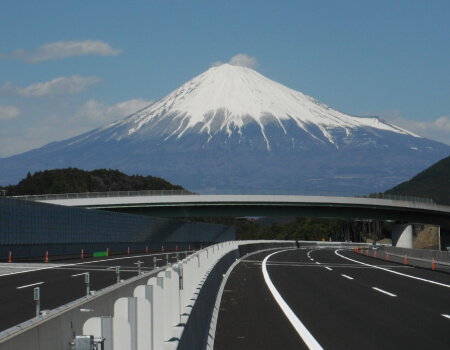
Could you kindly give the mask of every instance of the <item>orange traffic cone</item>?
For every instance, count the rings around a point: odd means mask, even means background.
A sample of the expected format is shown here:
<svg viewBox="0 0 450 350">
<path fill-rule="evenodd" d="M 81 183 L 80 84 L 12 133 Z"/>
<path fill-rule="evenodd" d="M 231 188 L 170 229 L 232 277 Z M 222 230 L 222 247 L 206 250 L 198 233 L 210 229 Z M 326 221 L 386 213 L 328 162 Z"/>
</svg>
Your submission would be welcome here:
<svg viewBox="0 0 450 350">
<path fill-rule="evenodd" d="M 435 268 L 435 260 L 436 259 L 432 258 L 432 269 L 434 272 Z"/>
<path fill-rule="evenodd" d="M 48 263 L 49 262 L 48 257 L 48 251 L 46 251 L 46 253 L 45 262 Z"/>
<path fill-rule="evenodd" d="M 13 262 L 12 261 L 12 251 L 9 251 L 9 263 Z"/>
</svg>

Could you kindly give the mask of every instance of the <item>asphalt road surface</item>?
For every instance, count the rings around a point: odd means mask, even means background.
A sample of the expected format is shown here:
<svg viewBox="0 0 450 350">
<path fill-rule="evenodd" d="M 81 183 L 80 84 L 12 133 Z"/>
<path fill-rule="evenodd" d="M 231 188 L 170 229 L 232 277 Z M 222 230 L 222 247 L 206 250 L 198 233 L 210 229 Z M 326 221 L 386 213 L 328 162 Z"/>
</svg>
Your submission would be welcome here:
<svg viewBox="0 0 450 350">
<path fill-rule="evenodd" d="M 34 299 L 34 288 L 39 287 L 41 296 L 40 306 L 41 310 L 50 310 L 85 296 L 87 292 L 87 286 L 85 282 L 85 274 L 90 273 L 90 291 L 99 290 L 117 283 L 116 267 L 120 265 L 120 279 L 124 280 L 136 276 L 138 272 L 137 262 L 141 261 L 141 272 L 147 272 L 152 270 L 154 265 L 153 257 L 157 257 L 157 267 L 166 265 L 166 255 L 169 254 L 169 263 L 176 262 L 176 253 L 154 253 L 107 257 L 92 259 L 77 260 L 60 262 L 38 263 L 8 263 L 0 264 L 0 331 L 13 327 L 36 316 L 36 305 Z M 179 252 L 179 260 L 186 257 L 186 252 Z"/>
<path fill-rule="evenodd" d="M 248 257 L 236 266 L 227 281 L 221 303 L 215 341 L 215 349 L 353 349 L 450 349 L 450 274 L 410 267 L 360 255 L 348 250 L 310 248 L 291 250 L 262 252 Z M 264 259 L 271 254 L 264 265 Z M 265 279 L 263 270 L 268 273 Z M 268 287 L 272 283 L 272 292 Z M 274 297 L 279 292 L 278 300 Z"/>
</svg>

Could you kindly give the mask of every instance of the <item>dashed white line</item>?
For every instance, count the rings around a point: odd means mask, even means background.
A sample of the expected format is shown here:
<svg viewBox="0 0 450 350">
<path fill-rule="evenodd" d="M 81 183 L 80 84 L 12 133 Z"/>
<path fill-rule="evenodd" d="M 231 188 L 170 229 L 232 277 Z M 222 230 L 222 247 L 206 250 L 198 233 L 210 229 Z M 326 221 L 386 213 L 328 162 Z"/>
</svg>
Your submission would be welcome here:
<svg viewBox="0 0 450 350">
<path fill-rule="evenodd" d="M 31 287 L 44 284 L 44 282 L 40 282 L 36 283 L 28 285 L 18 287 L 15 289 L 25 289 L 23 288 Z"/>
<path fill-rule="evenodd" d="M 315 262 L 315 263 L 320 265 L 320 262 Z"/>
<path fill-rule="evenodd" d="M 442 314 L 440 315 L 446 318 L 450 319 L 450 315 L 446 314 Z"/>
<path fill-rule="evenodd" d="M 324 267 L 328 270 L 331 271 L 333 271 L 333 269 L 329 267 Z"/>
<path fill-rule="evenodd" d="M 284 300 L 272 282 L 267 271 L 267 267 L 266 264 L 268 259 L 273 255 L 287 250 L 283 250 L 271 254 L 266 257 L 263 261 L 262 266 L 262 270 L 265 281 L 270 291 L 280 307 L 295 329 L 299 335 L 303 340 L 308 347 L 313 350 L 324 350 L 321 346 L 299 319 L 289 306 Z"/>
<path fill-rule="evenodd" d="M 381 289 L 376 287 L 372 287 L 372 289 L 373 289 L 384 294 L 388 295 L 392 297 L 396 297 L 398 296 L 394 294 Z"/>
<path fill-rule="evenodd" d="M 344 274 L 341 274 L 341 276 L 350 280 L 353 280 L 354 278 Z"/>
</svg>

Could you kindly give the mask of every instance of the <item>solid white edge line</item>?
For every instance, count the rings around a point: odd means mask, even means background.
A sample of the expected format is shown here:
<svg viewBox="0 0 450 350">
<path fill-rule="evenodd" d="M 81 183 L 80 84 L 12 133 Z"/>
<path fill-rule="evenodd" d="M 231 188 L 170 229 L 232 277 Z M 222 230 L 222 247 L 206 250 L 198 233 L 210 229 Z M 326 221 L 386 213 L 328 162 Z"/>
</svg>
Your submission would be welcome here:
<svg viewBox="0 0 450 350">
<path fill-rule="evenodd" d="M 377 269 L 378 269 L 395 274 L 413 279 L 441 286 L 448 288 L 450 288 L 450 285 L 422 278 L 406 274 L 396 271 L 388 269 L 378 266 L 365 263 L 346 257 L 338 253 L 339 249 L 335 251 L 335 254 L 347 260 L 352 261 L 356 263 L 371 267 Z"/>
<path fill-rule="evenodd" d="M 101 262 L 107 262 L 119 260 L 130 259 L 144 257 L 148 257 L 169 254 L 171 254 L 175 252 L 171 252 L 169 253 L 157 253 L 153 254 L 149 253 L 144 255 L 130 256 L 113 258 L 109 259 L 100 260 L 96 260 L 85 262 L 78 263 L 62 264 L 51 264 L 51 266 L 39 268 L 28 270 L 14 272 L 10 273 L 0 274 L 0 277 L 31 272 L 47 270 L 52 269 L 58 269 L 62 267 L 79 266 L 77 265 L 95 264 Z M 160 259 L 158 260 L 162 260 L 164 259 Z"/>
<path fill-rule="evenodd" d="M 283 252 L 288 250 L 283 250 L 281 251 L 275 252 L 267 256 L 263 261 L 262 268 L 262 272 L 266 283 L 270 291 L 278 304 L 292 325 L 308 347 L 309 349 L 316 350 L 324 349 L 321 346 L 298 318 L 289 306 L 284 300 L 276 288 L 273 284 L 269 276 L 266 265 L 267 261 L 272 255 Z"/>
<path fill-rule="evenodd" d="M 376 287 L 373 287 L 371 288 L 379 292 L 383 293 L 392 297 L 396 297 L 398 296 L 394 294 L 381 289 Z"/>
<path fill-rule="evenodd" d="M 40 285 L 45 283 L 43 282 L 40 282 L 36 283 L 28 285 L 18 287 L 15 289 L 24 289 L 24 288 Z"/>
<path fill-rule="evenodd" d="M 446 318 L 450 319 L 450 315 L 446 314 L 442 314 L 440 315 Z"/>
<path fill-rule="evenodd" d="M 341 274 L 341 276 L 350 280 L 353 280 L 354 278 L 344 274 Z"/>
</svg>

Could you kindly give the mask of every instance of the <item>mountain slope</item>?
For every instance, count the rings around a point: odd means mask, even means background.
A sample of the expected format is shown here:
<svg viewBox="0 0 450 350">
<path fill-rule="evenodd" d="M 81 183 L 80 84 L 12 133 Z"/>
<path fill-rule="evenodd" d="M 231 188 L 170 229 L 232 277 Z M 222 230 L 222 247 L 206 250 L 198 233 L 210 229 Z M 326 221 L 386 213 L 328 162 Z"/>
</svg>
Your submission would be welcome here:
<svg viewBox="0 0 450 350">
<path fill-rule="evenodd" d="M 210 69 L 150 106 L 126 118 L 68 140 L 49 144 L 39 149 L 5 159 L 0 159 L 0 178 L 12 182 L 24 177 L 28 171 L 71 166 L 84 169 L 115 168 L 128 173 L 152 174 L 195 190 L 212 188 L 242 190 L 344 191 L 363 193 L 384 191 L 403 181 L 450 154 L 450 146 L 422 138 L 375 117 L 355 117 L 336 111 L 312 98 L 268 79 L 248 68 L 227 65 Z"/>
<path fill-rule="evenodd" d="M 388 194 L 412 196 L 415 196 L 427 198 L 432 198 L 436 203 L 450 206 L 450 156 L 445 158 L 418 174 L 408 181 L 402 183 L 385 192 Z"/>
</svg>

